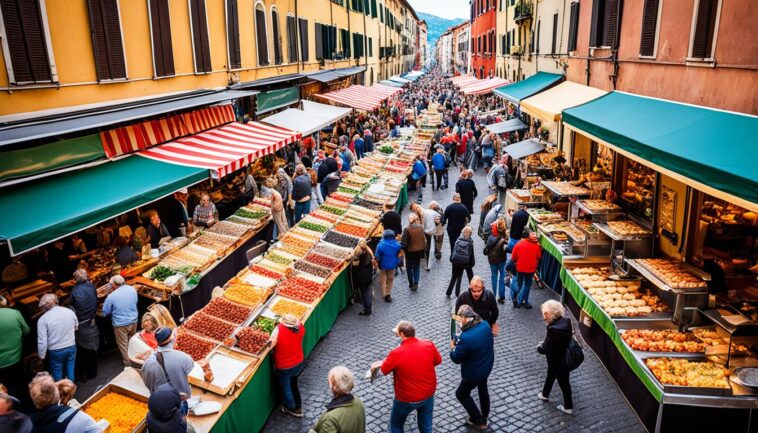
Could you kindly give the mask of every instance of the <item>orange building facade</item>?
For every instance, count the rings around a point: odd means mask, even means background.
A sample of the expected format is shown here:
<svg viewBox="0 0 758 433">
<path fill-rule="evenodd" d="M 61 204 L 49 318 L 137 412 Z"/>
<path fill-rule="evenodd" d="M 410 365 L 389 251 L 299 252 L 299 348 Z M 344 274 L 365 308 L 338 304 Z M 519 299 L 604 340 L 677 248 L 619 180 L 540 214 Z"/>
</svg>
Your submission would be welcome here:
<svg viewBox="0 0 758 433">
<path fill-rule="evenodd" d="M 497 0 L 472 0 L 471 5 L 471 44 L 470 48 L 471 56 L 471 68 L 474 74 L 480 79 L 495 75 L 496 35 L 496 12 Z"/>
</svg>

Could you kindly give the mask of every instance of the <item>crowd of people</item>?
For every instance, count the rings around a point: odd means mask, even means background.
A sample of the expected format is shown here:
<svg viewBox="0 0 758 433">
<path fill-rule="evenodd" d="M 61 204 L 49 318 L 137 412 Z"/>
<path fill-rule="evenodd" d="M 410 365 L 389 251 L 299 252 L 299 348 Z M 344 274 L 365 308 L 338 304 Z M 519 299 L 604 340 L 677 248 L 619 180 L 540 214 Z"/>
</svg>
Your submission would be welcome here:
<svg viewBox="0 0 758 433">
<path fill-rule="evenodd" d="M 456 396 L 468 415 L 466 422 L 477 429 L 486 430 L 491 409 L 487 380 L 494 366 L 494 342 L 499 333 L 499 305 L 510 301 L 514 308 L 532 309 L 528 296 L 542 253 L 536 234 L 528 226 L 529 215 L 523 207 L 504 218 L 505 192 L 521 183 L 518 164 L 501 150 L 506 144 L 521 139 L 518 132 L 499 135 L 487 132 L 485 125 L 518 115 L 494 96 L 463 96 L 438 70 L 432 70 L 390 99 L 377 112 L 358 115 L 337 124 L 319 147 L 310 136 L 286 152 L 288 164 L 263 182 L 260 189 L 249 171 L 240 192 L 246 202 L 259 195 L 270 198 L 276 238 L 309 213 L 312 202 L 321 203 L 339 187 L 342 177 L 381 140 L 399 136 L 401 127 L 414 127 L 417 113 L 438 106 L 443 120 L 431 141 L 430 152 L 415 159 L 407 185 L 416 191 L 416 202 L 410 205 L 406 225 L 394 206 L 386 205 L 381 220 L 383 235 L 376 245 L 362 240 L 352 258 L 351 273 L 355 299 L 362 305 L 361 316 L 372 315 L 373 282 L 378 279 L 378 293 L 390 304 L 396 279 L 404 268 L 409 290 L 424 288 L 422 266 L 426 271 L 448 260 L 452 273 L 445 295 L 455 297 L 453 318 L 461 332 L 450 340 L 449 360 L 462 368 Z M 86 270 L 68 264 L 57 272 L 73 274 L 76 283 L 67 306 L 59 306 L 56 294 L 44 295 L 38 303 L 43 312 L 37 326 L 37 355 L 47 361 L 49 372 L 39 373 L 27 387 L 21 365 L 21 341 L 30 329 L 16 309 L 0 308 L 0 432 L 98 432 L 105 427 L 75 407 L 75 382 L 97 377 L 98 328 L 94 323 L 98 298 Z M 186 418 L 191 390 L 187 377 L 194 365 L 189 355 L 173 348 L 175 324 L 166 309 L 157 304 L 139 320 L 137 306 L 137 292 L 117 275 L 109 280 L 113 290 L 104 301 L 102 316 L 110 317 L 123 365 L 138 368 L 149 392 L 147 431 L 176 433 L 194 431 Z M 445 361 L 433 342 L 417 337 L 413 322 L 403 320 L 393 330 L 401 343 L 371 367 L 373 374 L 393 375 L 395 395 L 388 423 L 390 433 L 402 432 L 410 412 L 416 412 L 419 432 L 433 431 L 434 397 L 438 382 L 435 368 Z M 273 365 L 284 414 L 304 417 L 298 379 L 304 367 L 302 343 L 307 328 L 297 317 L 285 315 L 272 333 Z M 546 301 L 540 308 L 548 330 L 537 350 L 547 358 L 545 385 L 536 397 L 547 400 L 556 379 L 563 393 L 562 411 L 571 415 L 573 408 L 566 353 L 574 330 L 559 301 Z M 120 238 L 119 261 L 129 262 L 143 246 L 154 248 L 167 239 L 195 226 L 210 226 L 219 220 L 218 209 L 205 193 L 190 214 L 186 205 L 186 189 L 174 194 L 180 219 L 171 218 L 170 228 L 153 212 L 134 245 Z M 352 371 L 339 365 L 329 371 L 326 382 L 333 397 L 311 431 L 317 433 L 340 432 L 365 433 L 366 405 L 352 392 L 355 382 Z M 485 280 L 473 272 L 476 259 L 475 235 L 485 240 L 484 255 L 490 267 L 491 290 L 485 289 Z M 454 187 L 451 204 L 443 208 L 436 200 L 422 206 L 427 180 L 434 191 Z M 473 177 L 481 168 L 487 175 L 488 194 L 478 191 Z M 449 257 L 442 258 L 445 234 L 449 244 Z M 468 289 L 461 290 L 464 272 L 468 280 Z M 67 261 L 73 250 L 60 253 Z M 478 405 L 470 395 L 477 389 Z M 478 209 L 473 202 L 484 194 Z M 8 305 L 0 296 L 0 307 Z"/>
</svg>

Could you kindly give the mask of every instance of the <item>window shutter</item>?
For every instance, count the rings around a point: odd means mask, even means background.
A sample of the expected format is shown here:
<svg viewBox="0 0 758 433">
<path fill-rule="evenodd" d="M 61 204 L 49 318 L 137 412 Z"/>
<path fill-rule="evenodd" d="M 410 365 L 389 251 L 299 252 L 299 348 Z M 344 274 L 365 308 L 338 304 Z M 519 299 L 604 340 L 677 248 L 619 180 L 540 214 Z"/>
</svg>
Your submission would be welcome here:
<svg viewBox="0 0 758 433">
<path fill-rule="evenodd" d="M 371 14 L 371 5 L 370 0 L 364 0 L 364 4 L 363 9 L 364 14 L 368 16 L 369 15 Z"/>
<path fill-rule="evenodd" d="M 150 0 L 150 7 L 152 30 L 154 57 L 156 76 L 171 76 L 175 74 L 169 10 L 168 0 Z"/>
<path fill-rule="evenodd" d="M 337 27 L 332 25 L 329 29 L 330 45 L 331 50 L 330 51 L 331 57 L 333 60 L 335 54 L 337 50 L 337 38 L 336 34 Z"/>
<path fill-rule="evenodd" d="M 288 50 L 288 61 L 291 63 L 297 62 L 297 40 L 296 21 L 294 16 L 287 16 L 286 19 L 287 44 Z"/>
<path fill-rule="evenodd" d="M 255 10 L 256 28 L 256 39 L 257 45 L 258 65 L 263 66 L 268 65 L 268 48 L 267 43 L 268 39 L 266 31 L 266 19 L 264 10 L 257 9 Z"/>
<path fill-rule="evenodd" d="M 300 44 L 301 60 L 304 62 L 309 60 L 309 49 L 308 26 L 308 20 L 303 19 L 299 19 L 300 37 Z"/>
<path fill-rule="evenodd" d="M 116 0 L 88 0 L 88 10 L 95 62 L 98 80 L 126 79 L 126 71 L 121 34 L 118 6 Z"/>
<path fill-rule="evenodd" d="M 552 41 L 551 54 L 556 54 L 558 33 L 558 15 L 557 13 L 553 15 L 553 24 Z"/>
<path fill-rule="evenodd" d="M 692 52 L 692 58 L 712 58 L 713 34 L 715 30 L 715 23 L 717 12 L 718 0 L 700 0 L 698 6 Z"/>
<path fill-rule="evenodd" d="M 620 8 L 622 0 L 607 0 L 607 8 L 608 12 L 606 16 L 607 23 L 606 28 L 607 28 L 604 40 L 606 45 L 612 48 L 618 48 L 618 26 L 620 26 L 621 12 Z"/>
<path fill-rule="evenodd" d="M 282 64 L 282 54 L 281 43 L 280 30 L 279 25 L 280 25 L 278 12 L 273 10 L 271 14 L 272 24 L 273 40 L 274 52 L 274 56 L 275 64 Z"/>
<path fill-rule="evenodd" d="M 371 0 L 371 14 L 372 18 L 377 18 L 377 1 L 375 0 Z"/>
<path fill-rule="evenodd" d="M 539 54 L 540 52 L 540 45 L 541 25 L 541 21 L 540 19 L 537 23 L 536 44 L 535 42 L 536 53 Z"/>
<path fill-rule="evenodd" d="M 641 36 L 640 51 L 640 56 L 654 56 L 655 35 L 656 31 L 659 0 L 645 0 L 643 10 Z"/>
<path fill-rule="evenodd" d="M 0 8 L 2 12 L 13 75 L 11 82 L 15 84 L 53 82 L 50 61 L 48 57 L 47 46 L 40 8 L 38 0 L 0 0 Z"/>
<path fill-rule="evenodd" d="M 577 39 L 578 26 L 579 6 L 579 2 L 572 2 L 570 9 L 570 22 L 568 40 L 568 51 L 576 51 Z"/>
<path fill-rule="evenodd" d="M 236 69 L 241 68 L 240 33 L 239 35 L 239 17 L 237 0 L 226 0 L 227 26 L 227 41 L 228 45 L 229 67 L 231 69 Z"/>
<path fill-rule="evenodd" d="M 605 7 L 605 0 L 594 0 L 592 6 L 592 13 L 590 35 L 590 47 L 597 47 L 601 46 L 602 42 L 602 37 L 600 37 L 602 30 L 602 25 L 601 20 L 604 15 Z"/>
<path fill-rule="evenodd" d="M 190 17 L 192 28 L 192 36 L 194 50 L 195 70 L 198 73 L 206 73 L 211 72 L 210 48 L 206 16 L 205 0 L 190 0 Z"/>
<path fill-rule="evenodd" d="M 320 60 L 324 58 L 323 51 L 324 51 L 323 42 L 323 38 L 322 25 L 318 23 L 315 23 L 315 29 L 316 53 L 316 59 Z"/>
<path fill-rule="evenodd" d="M 368 40 L 368 55 L 369 57 L 373 57 L 373 38 L 369 37 Z"/>
</svg>

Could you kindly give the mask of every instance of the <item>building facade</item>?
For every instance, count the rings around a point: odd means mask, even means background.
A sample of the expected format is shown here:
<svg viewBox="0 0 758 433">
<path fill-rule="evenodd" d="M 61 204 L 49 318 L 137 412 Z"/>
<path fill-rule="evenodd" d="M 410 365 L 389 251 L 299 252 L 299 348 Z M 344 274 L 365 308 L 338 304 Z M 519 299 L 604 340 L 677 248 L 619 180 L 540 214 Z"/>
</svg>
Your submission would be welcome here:
<svg viewBox="0 0 758 433">
<path fill-rule="evenodd" d="M 418 41 L 416 53 L 417 58 L 416 59 L 415 69 L 422 69 L 427 67 L 429 62 L 428 32 L 428 28 L 427 23 L 422 19 L 419 23 Z"/>
<path fill-rule="evenodd" d="M 470 69 L 470 54 L 469 49 L 471 36 L 470 33 L 470 22 L 465 22 L 453 28 L 454 45 L 453 52 L 455 75 L 467 75 Z"/>
<path fill-rule="evenodd" d="M 474 75 L 481 79 L 495 75 L 495 52 L 496 30 L 496 0 L 472 0 L 470 4 L 471 22 L 470 32 L 471 34 L 471 68 Z"/>
<path fill-rule="evenodd" d="M 443 74 L 453 74 L 453 38 L 452 29 L 449 29 L 439 37 L 437 43 L 437 58 L 438 64 Z"/>
</svg>

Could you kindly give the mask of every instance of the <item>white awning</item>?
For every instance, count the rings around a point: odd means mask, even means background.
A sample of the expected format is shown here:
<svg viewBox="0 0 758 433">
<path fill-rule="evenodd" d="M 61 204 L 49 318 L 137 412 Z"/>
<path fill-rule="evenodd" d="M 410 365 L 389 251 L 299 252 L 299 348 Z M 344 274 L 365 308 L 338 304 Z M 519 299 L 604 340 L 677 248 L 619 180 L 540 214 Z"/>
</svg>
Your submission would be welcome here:
<svg viewBox="0 0 758 433">
<path fill-rule="evenodd" d="M 394 81 L 402 84 L 406 84 L 411 82 L 412 81 L 401 77 L 398 75 L 397 75 L 389 78 L 390 81 Z"/>
<path fill-rule="evenodd" d="M 349 108 L 338 107 L 302 100 L 303 110 L 291 108 L 265 118 L 262 121 L 269 124 L 293 130 L 299 132 L 304 135 L 308 135 L 320 130 L 325 127 L 348 115 L 352 110 Z"/>
</svg>

